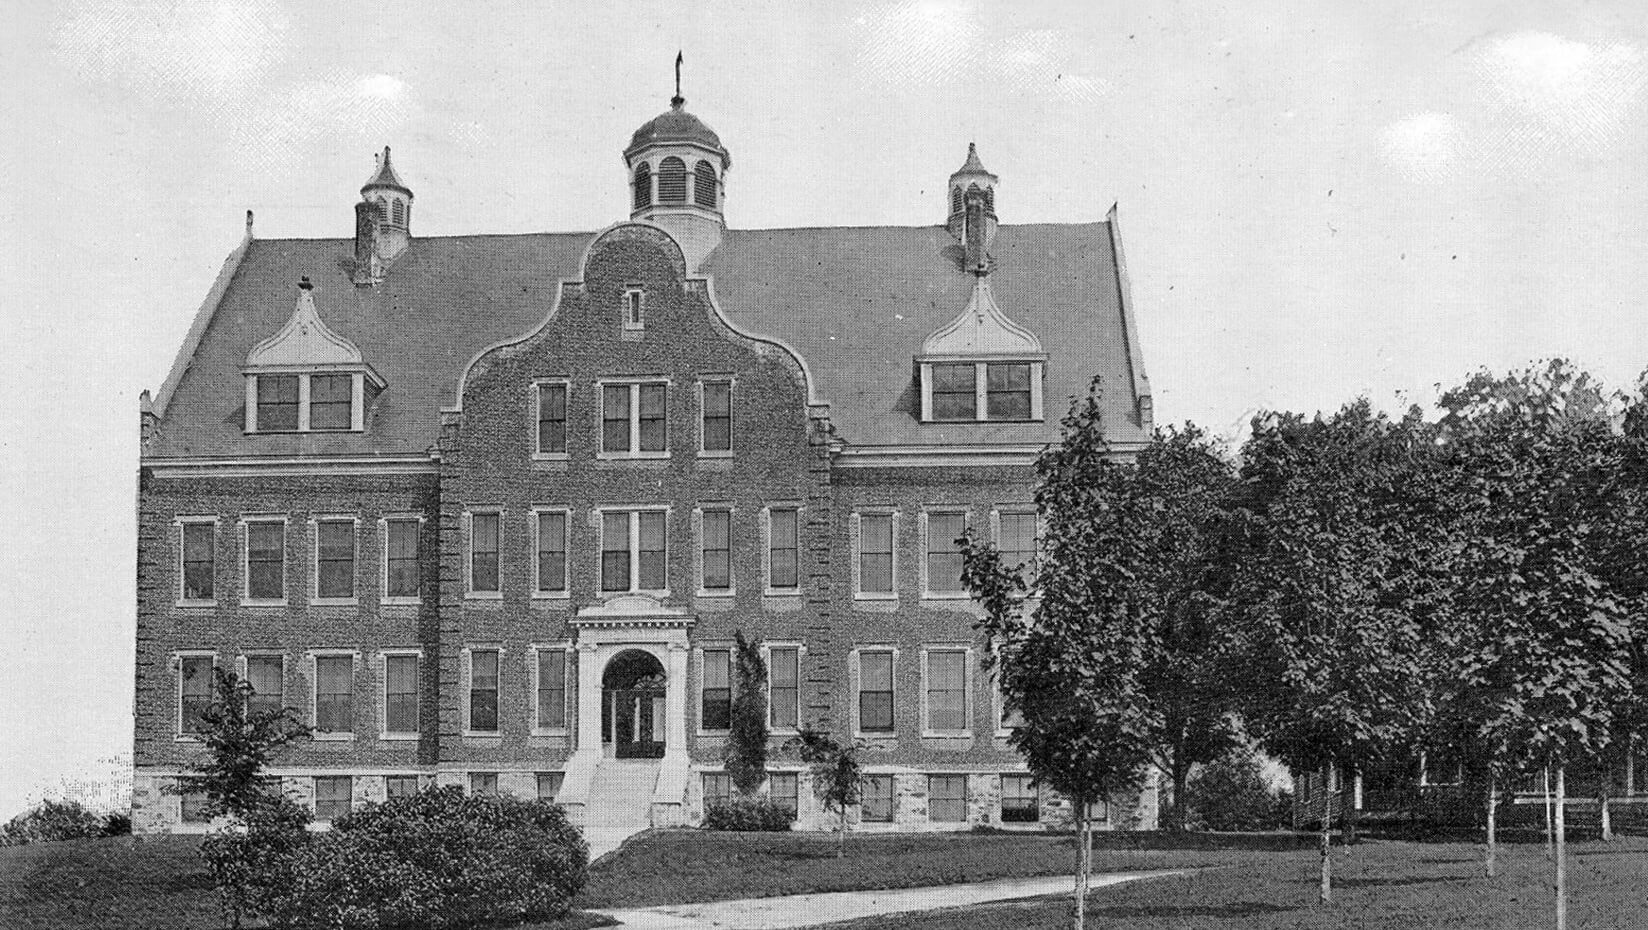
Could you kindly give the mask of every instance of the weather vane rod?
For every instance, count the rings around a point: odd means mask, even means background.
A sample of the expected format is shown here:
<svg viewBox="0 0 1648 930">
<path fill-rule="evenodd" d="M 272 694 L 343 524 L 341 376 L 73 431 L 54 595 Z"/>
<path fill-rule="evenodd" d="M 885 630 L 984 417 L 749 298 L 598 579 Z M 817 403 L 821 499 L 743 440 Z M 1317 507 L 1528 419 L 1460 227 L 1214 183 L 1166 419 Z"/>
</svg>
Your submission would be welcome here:
<svg viewBox="0 0 1648 930">
<path fill-rule="evenodd" d="M 671 101 L 673 105 L 678 106 L 684 104 L 684 99 L 681 94 L 681 69 L 683 61 L 683 53 L 679 49 L 675 65 L 675 94 Z"/>
</svg>

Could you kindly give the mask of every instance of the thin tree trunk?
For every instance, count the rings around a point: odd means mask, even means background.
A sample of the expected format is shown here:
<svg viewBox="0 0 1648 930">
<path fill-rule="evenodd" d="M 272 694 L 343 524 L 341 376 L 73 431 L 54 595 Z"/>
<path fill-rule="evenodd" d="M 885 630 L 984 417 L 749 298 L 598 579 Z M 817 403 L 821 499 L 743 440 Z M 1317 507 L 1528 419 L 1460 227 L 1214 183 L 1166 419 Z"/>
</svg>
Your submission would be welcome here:
<svg viewBox="0 0 1648 930">
<path fill-rule="evenodd" d="M 1600 840 L 1610 842 L 1615 838 L 1611 826 L 1610 787 L 1608 780 L 1612 775 L 1605 773 L 1603 777 L 1603 781 L 1599 803 L 1600 807 Z"/>
<path fill-rule="evenodd" d="M 1319 837 L 1320 878 L 1319 904 L 1331 904 L 1331 850 L 1332 807 L 1333 792 L 1327 789 L 1324 793 L 1324 805 L 1321 813 Z M 1324 768 L 1323 782 L 1325 788 L 1332 789 L 1332 766 Z"/>
<path fill-rule="evenodd" d="M 1555 849 L 1556 930 L 1567 930 L 1567 914 L 1565 852 L 1565 764 L 1559 763 L 1556 769 L 1556 787 L 1554 839 Z"/>
<path fill-rule="evenodd" d="M 1497 787 L 1495 774 L 1489 774 L 1486 798 L 1486 845 L 1485 868 L 1487 877 L 1496 877 L 1496 791 Z"/>
<path fill-rule="evenodd" d="M 848 825 L 847 818 L 847 810 L 844 804 L 840 811 L 840 826 L 839 833 L 838 858 L 844 858 L 846 846 L 847 832 Z"/>
<path fill-rule="evenodd" d="M 1353 773 L 1348 767 L 1341 776 L 1342 782 L 1340 794 L 1343 799 L 1341 809 L 1344 843 L 1348 847 L 1358 843 L 1359 812 L 1357 804 L 1357 780 L 1360 776 Z"/>
<path fill-rule="evenodd" d="M 1552 797 L 1549 765 L 1542 770 L 1542 781 L 1544 797 L 1545 829 L 1545 851 L 1548 862 L 1554 859 L 1553 833 L 1553 814 Z"/>
<path fill-rule="evenodd" d="M 1183 832 L 1186 828 L 1187 817 L 1186 806 L 1186 798 L 1189 766 L 1182 761 L 1183 754 L 1176 750 L 1173 762 L 1172 783 L 1172 814 L 1169 825 L 1171 832 Z"/>
<path fill-rule="evenodd" d="M 1626 738 L 1626 752 L 1624 776 L 1624 791 L 1627 798 L 1636 793 L 1635 776 L 1635 752 L 1636 734 L 1629 734 Z"/>
<path fill-rule="evenodd" d="M 1078 857 L 1078 866 L 1075 885 L 1075 899 L 1074 922 L 1075 930 L 1083 930 L 1085 919 L 1085 901 L 1088 889 L 1088 881 L 1090 846 L 1088 838 L 1089 825 L 1087 815 L 1087 805 L 1083 799 L 1078 798 L 1073 800 L 1077 807 L 1077 821 L 1079 838 Z"/>
</svg>

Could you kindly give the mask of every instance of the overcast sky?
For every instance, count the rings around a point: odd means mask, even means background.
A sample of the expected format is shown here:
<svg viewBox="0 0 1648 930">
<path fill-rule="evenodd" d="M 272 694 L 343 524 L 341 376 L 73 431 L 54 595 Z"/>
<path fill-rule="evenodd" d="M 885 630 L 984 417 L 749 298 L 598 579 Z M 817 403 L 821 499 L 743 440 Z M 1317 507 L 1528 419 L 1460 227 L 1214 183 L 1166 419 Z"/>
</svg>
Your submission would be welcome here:
<svg viewBox="0 0 1648 930">
<path fill-rule="evenodd" d="M 1497 370 L 1563 354 L 1623 387 L 1648 363 L 1641 314 L 1648 305 L 1648 24 L 1639 1 L 1340 3 L 682 3 L 612 6 L 583 3 L 85 2 L 56 5 L 0 0 L 0 321 L 0 385 L 8 401 L 0 452 L 0 817 L 98 758 L 130 749 L 138 392 L 159 387 L 197 307 L 253 208 L 260 237 L 350 237 L 358 190 L 384 143 L 418 199 L 414 235 L 594 230 L 627 216 L 621 150 L 636 127 L 668 106 L 676 49 L 685 52 L 684 96 L 733 152 L 726 215 L 735 228 L 942 223 L 945 181 L 972 140 L 1001 182 L 996 204 L 1003 223 L 1097 221 L 1117 201 L 1158 422 L 1193 419 L 1233 438 L 1255 410 L 1332 408 L 1361 392 L 1394 409 L 1485 365 Z"/>
</svg>

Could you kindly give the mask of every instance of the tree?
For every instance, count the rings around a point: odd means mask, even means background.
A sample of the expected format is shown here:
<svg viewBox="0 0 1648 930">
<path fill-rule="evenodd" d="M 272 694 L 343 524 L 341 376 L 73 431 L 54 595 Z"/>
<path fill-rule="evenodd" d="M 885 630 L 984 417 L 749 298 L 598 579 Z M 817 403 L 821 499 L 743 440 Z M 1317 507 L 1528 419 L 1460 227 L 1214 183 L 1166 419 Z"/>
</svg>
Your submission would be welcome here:
<svg viewBox="0 0 1648 930">
<path fill-rule="evenodd" d="M 1257 417 L 1243 452 L 1243 543 L 1227 612 L 1232 681 L 1237 683 L 1243 721 L 1265 750 L 1297 772 L 1321 772 L 1330 785 L 1337 770 L 1348 777 L 1424 730 L 1432 708 L 1426 690 L 1423 631 L 1433 615 L 1445 610 L 1446 541 L 1429 519 L 1433 437 L 1416 410 L 1394 422 L 1362 399 L 1325 418 L 1273 413 Z M 1320 901 L 1332 901 L 1331 817 L 1325 806 L 1320 826 Z M 1347 839 L 1354 839 L 1354 806 L 1345 804 Z"/>
<path fill-rule="evenodd" d="M 1135 521 L 1131 512 L 1110 510 L 1104 496 L 1092 493 L 1083 482 L 1106 475 L 1111 452 L 1103 436 L 1097 378 L 1086 399 L 1076 401 L 1063 421 L 1063 440 L 1038 456 L 1036 504 L 1047 530 L 1036 574 L 1037 598 L 1029 601 L 1026 580 L 1017 569 L 1005 566 L 995 545 L 970 533 L 962 538 L 963 583 L 984 612 L 977 625 L 985 640 L 983 667 L 994 671 L 1004 702 L 1023 718 L 1008 740 L 1025 759 L 1034 780 L 1067 796 L 1072 802 L 1081 839 L 1075 889 L 1075 926 L 1082 926 L 1091 857 L 1091 804 L 1136 787 L 1156 753 L 1161 717 L 1152 706 L 1144 683 L 1149 626 L 1139 610 L 1128 557 L 1110 557 L 1110 547 L 1127 545 Z"/>
<path fill-rule="evenodd" d="M 768 674 L 759 643 L 746 640 L 741 630 L 735 634 L 735 679 L 736 689 L 731 708 L 730 734 L 724 750 L 725 767 L 738 791 L 748 797 L 756 796 L 765 780 L 768 736 L 766 691 Z"/>
<path fill-rule="evenodd" d="M 311 728 L 301 722 L 297 708 L 285 707 L 253 712 L 248 701 L 256 689 L 233 673 L 214 668 L 214 700 L 202 712 L 195 732 L 203 741 L 206 757 L 192 767 L 197 773 L 185 787 L 206 793 L 208 815 L 227 814 L 242 821 L 268 803 L 271 797 L 265 787 L 262 773 L 279 749 L 309 735 Z"/>
<path fill-rule="evenodd" d="M 815 793 L 824 805 L 826 811 L 838 814 L 840 843 L 837 857 L 844 857 L 848 827 L 847 808 L 859 802 L 863 777 L 857 758 L 858 744 L 843 745 L 826 733 L 805 726 L 798 736 L 787 743 L 786 749 L 797 749 L 804 763 L 808 764 Z"/>
</svg>

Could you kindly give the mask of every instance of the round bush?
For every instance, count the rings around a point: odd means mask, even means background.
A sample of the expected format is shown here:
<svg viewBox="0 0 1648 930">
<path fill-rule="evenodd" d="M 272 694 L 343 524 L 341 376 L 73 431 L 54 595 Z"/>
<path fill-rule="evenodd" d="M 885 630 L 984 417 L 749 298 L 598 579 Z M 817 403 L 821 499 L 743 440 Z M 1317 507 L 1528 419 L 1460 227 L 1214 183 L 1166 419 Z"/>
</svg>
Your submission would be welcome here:
<svg viewBox="0 0 1648 930">
<path fill-rule="evenodd" d="M 1237 755 L 1199 768 L 1188 782 L 1186 791 L 1189 820 L 1206 829 L 1221 831 L 1246 831 L 1275 829 L 1290 825 L 1290 798 L 1267 784 L 1257 759 Z"/>
<path fill-rule="evenodd" d="M 759 831 L 778 832 L 790 830 L 793 818 L 787 809 L 781 807 L 769 798 L 762 796 L 753 797 L 735 796 L 727 801 L 711 803 L 706 810 L 705 827 L 712 830 L 731 831 Z"/>
<path fill-rule="evenodd" d="M 76 800 L 59 801 L 46 799 L 24 812 L 17 815 L 0 829 L 0 845 L 20 845 L 36 842 L 100 837 L 104 835 L 105 821 L 103 817 L 87 809 Z"/>
</svg>

